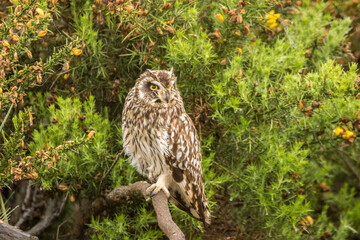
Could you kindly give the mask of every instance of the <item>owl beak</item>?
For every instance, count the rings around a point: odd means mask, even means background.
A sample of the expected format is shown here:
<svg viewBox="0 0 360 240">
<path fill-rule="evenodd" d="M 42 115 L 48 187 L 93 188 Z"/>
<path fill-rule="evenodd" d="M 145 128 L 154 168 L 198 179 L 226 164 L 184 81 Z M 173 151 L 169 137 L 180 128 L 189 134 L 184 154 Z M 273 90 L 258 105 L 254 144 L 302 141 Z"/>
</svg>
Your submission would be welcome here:
<svg viewBox="0 0 360 240">
<path fill-rule="evenodd" d="M 168 104 L 169 102 L 169 100 L 170 96 L 169 98 L 169 93 L 170 92 L 166 91 L 166 95 L 165 99 Z"/>
</svg>

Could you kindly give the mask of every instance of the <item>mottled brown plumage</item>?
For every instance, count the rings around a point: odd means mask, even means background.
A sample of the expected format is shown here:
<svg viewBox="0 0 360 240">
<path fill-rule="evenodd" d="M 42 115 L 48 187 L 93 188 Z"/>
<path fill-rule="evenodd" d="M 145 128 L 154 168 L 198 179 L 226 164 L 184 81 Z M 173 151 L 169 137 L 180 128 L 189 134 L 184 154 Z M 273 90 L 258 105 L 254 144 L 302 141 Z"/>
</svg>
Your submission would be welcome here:
<svg viewBox="0 0 360 240">
<path fill-rule="evenodd" d="M 140 76 L 135 85 L 129 93 L 126 99 L 122 117 L 123 143 L 125 152 L 130 158 L 131 164 L 136 168 L 138 172 L 147 177 L 154 183 L 148 188 L 147 193 L 151 196 L 162 190 L 169 196 L 171 202 L 197 219 L 202 220 L 205 224 L 210 224 L 210 213 L 208 207 L 208 203 L 204 191 L 203 179 L 201 165 L 201 152 L 199 140 L 196 130 L 192 121 L 185 111 L 182 99 L 176 85 L 176 78 L 173 71 L 155 70 L 157 71 L 148 70 Z"/>
</svg>

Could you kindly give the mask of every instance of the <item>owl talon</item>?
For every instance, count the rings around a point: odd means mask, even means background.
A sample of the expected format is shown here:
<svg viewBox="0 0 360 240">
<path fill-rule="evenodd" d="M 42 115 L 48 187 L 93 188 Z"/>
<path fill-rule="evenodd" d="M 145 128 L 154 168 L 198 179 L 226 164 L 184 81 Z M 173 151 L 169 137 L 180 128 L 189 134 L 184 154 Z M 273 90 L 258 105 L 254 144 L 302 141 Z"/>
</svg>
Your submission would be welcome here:
<svg viewBox="0 0 360 240">
<path fill-rule="evenodd" d="M 151 199 L 152 198 L 158 193 L 153 193 L 155 192 L 153 190 L 150 195 Z"/>
<path fill-rule="evenodd" d="M 150 196 L 148 197 L 153 198 L 156 194 L 160 192 L 160 190 L 164 190 L 163 191 L 168 199 L 169 199 L 170 195 L 169 191 L 168 190 L 165 186 L 157 185 L 157 183 L 153 184 L 149 187 L 147 188 L 146 192 L 146 196 Z"/>
</svg>

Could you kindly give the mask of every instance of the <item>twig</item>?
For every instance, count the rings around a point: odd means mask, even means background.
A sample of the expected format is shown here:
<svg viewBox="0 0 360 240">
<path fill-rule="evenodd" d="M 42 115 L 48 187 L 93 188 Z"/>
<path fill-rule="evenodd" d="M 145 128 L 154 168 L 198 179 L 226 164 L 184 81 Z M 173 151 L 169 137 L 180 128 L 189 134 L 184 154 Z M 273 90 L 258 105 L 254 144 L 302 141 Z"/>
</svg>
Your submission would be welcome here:
<svg viewBox="0 0 360 240">
<path fill-rule="evenodd" d="M 164 233 L 170 240 L 184 240 L 185 236 L 178 226 L 173 221 L 168 205 L 168 200 L 166 196 L 163 191 L 162 190 L 152 198 L 152 203 L 158 220 L 158 224 L 160 228 Z M 131 197 L 142 196 L 147 200 L 146 189 L 151 185 L 144 181 L 139 181 L 127 186 L 120 186 L 114 189 L 113 191 L 106 195 L 106 200 L 109 202 L 118 203 L 127 202 Z"/>
<path fill-rule="evenodd" d="M 59 240 L 59 233 L 60 227 L 68 221 L 68 219 L 66 219 L 66 220 L 62 222 L 62 223 L 58 225 L 57 229 L 56 240 Z"/>
<path fill-rule="evenodd" d="M 115 161 L 113 163 L 102 178 L 100 182 L 99 187 L 98 195 L 100 195 L 102 187 L 103 182 L 105 179 L 109 174 L 114 167 L 117 163 L 120 157 L 123 155 L 124 151 L 123 149 L 119 154 L 117 154 Z"/>
<path fill-rule="evenodd" d="M 360 174 L 356 171 L 355 167 L 350 163 L 352 162 L 349 162 L 345 155 L 340 151 L 337 151 L 340 156 L 350 170 L 356 177 L 360 183 Z"/>
</svg>

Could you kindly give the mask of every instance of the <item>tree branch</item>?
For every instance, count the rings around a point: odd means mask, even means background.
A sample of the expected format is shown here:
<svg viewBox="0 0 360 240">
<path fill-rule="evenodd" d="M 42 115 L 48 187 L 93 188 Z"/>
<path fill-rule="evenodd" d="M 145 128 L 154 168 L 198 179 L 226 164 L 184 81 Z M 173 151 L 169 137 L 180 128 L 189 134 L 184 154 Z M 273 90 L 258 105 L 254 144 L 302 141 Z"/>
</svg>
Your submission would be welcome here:
<svg viewBox="0 0 360 240">
<path fill-rule="evenodd" d="M 41 220 L 34 226 L 29 230 L 26 232 L 33 235 L 37 235 L 39 234 L 45 229 L 49 226 L 50 226 L 54 219 L 58 217 L 62 212 L 64 208 L 66 201 L 66 195 L 64 195 L 59 204 L 59 202 L 58 198 L 51 199 L 51 197 L 46 203 L 46 208 L 44 214 L 41 216 Z"/>
<path fill-rule="evenodd" d="M 161 191 L 152 198 L 152 203 L 158 220 L 158 224 L 160 228 L 164 233 L 170 240 L 184 240 L 185 236 L 178 226 L 176 225 L 172 219 L 168 205 L 168 200 L 165 194 Z M 142 195 L 145 199 L 149 198 L 146 195 L 146 189 L 151 185 L 144 181 L 140 181 L 134 183 L 127 186 L 120 186 L 116 188 L 108 194 L 107 193 L 106 198 L 107 202 L 118 203 L 122 203 L 127 202 L 130 198 Z"/>
<path fill-rule="evenodd" d="M 23 203 L 22 204 L 21 210 L 23 210 L 23 213 L 20 217 L 15 225 L 15 227 L 21 227 L 22 224 L 31 217 L 33 213 L 35 208 L 34 204 L 36 203 L 37 190 L 36 186 L 32 191 L 31 185 L 32 181 L 30 179 L 27 183 L 26 191 Z M 31 197 L 32 194 L 32 199 Z M 30 202 L 31 200 L 31 204 Z"/>
<path fill-rule="evenodd" d="M 0 220 L 0 239 L 5 240 L 38 240 L 38 238 L 22 231 L 19 229 L 4 222 Z"/>
</svg>

